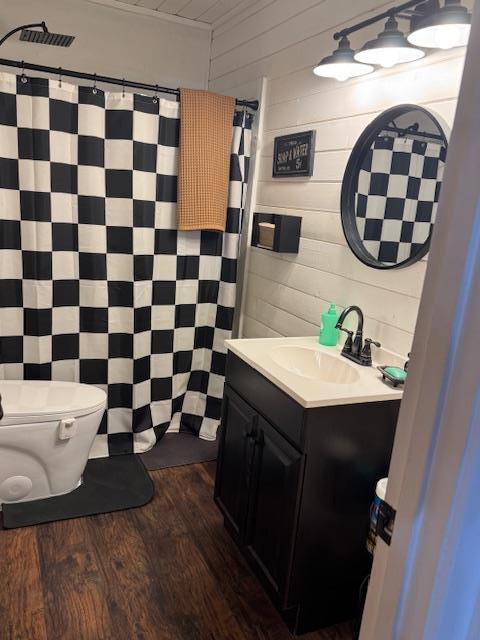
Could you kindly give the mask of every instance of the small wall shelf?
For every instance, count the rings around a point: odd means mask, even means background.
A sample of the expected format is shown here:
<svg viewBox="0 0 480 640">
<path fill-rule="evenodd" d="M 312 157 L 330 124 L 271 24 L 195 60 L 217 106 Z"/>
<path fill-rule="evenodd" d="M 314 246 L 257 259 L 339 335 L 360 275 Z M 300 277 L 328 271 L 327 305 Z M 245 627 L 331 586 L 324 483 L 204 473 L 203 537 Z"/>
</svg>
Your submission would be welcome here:
<svg viewBox="0 0 480 640">
<path fill-rule="evenodd" d="M 301 217 L 296 216 L 262 213 L 254 213 L 253 225 L 251 243 L 252 246 L 280 253 L 298 253 L 301 228 Z"/>
</svg>

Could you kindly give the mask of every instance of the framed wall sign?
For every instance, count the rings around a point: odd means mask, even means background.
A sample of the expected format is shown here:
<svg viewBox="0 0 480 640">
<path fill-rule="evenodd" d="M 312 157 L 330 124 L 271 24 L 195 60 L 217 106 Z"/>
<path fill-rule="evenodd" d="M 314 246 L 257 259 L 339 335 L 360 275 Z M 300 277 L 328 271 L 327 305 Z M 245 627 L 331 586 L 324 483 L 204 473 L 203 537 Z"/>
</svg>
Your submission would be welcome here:
<svg viewBox="0 0 480 640">
<path fill-rule="evenodd" d="M 274 141 L 273 177 L 311 177 L 313 174 L 315 151 L 315 130 L 276 137 Z"/>
</svg>

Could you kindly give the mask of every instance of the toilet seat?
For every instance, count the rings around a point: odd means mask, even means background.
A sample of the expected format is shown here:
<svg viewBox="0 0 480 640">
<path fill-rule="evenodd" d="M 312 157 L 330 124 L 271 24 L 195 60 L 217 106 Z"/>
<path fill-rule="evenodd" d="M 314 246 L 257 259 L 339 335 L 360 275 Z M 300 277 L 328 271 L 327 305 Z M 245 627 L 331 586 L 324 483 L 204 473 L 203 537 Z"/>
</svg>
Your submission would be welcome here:
<svg viewBox="0 0 480 640">
<path fill-rule="evenodd" d="M 0 421 L 0 427 L 9 425 L 48 422 L 65 418 L 79 418 L 105 407 L 106 395 L 103 390 L 95 386 L 72 382 L 54 381 L 39 381 L 0 380 L 0 391 L 4 416 Z"/>
</svg>

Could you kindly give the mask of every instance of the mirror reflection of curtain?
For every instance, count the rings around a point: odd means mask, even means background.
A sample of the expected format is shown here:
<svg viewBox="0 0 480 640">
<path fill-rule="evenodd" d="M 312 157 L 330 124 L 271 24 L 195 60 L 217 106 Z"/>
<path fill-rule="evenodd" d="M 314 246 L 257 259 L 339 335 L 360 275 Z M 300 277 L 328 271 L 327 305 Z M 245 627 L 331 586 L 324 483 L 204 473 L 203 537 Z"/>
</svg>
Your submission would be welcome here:
<svg viewBox="0 0 480 640">
<path fill-rule="evenodd" d="M 424 141 L 409 137 L 397 137 L 386 135 L 376 139 L 362 163 L 359 173 L 356 200 L 356 216 L 358 233 L 367 251 L 378 261 L 385 264 L 394 264 L 402 262 L 416 254 L 429 237 L 435 220 L 446 157 L 446 148 L 442 143 L 432 140 Z"/>
</svg>

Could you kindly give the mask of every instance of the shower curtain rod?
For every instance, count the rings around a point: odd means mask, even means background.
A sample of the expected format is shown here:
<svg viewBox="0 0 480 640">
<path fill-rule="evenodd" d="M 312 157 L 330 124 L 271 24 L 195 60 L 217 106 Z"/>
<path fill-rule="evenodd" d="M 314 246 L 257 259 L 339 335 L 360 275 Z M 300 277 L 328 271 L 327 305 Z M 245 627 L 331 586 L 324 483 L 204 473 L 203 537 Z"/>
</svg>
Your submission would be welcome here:
<svg viewBox="0 0 480 640">
<path fill-rule="evenodd" d="M 89 80 L 95 83 L 97 82 L 120 85 L 120 86 L 145 90 L 157 93 L 163 93 L 180 96 L 180 90 L 173 88 L 116 78 L 94 74 L 80 72 L 59 67 L 52 67 L 19 61 L 6 59 L 0 59 L 0 65 L 5 66 L 13 67 L 24 70 L 29 70 L 56 75 L 63 77 L 63 76 Z M 258 100 L 254 100 L 236 99 L 236 105 L 247 107 L 255 111 L 258 109 L 259 104 Z"/>
</svg>

